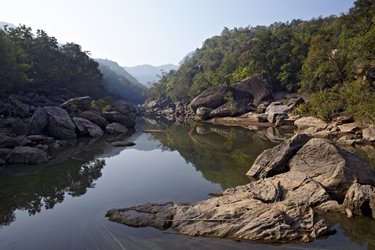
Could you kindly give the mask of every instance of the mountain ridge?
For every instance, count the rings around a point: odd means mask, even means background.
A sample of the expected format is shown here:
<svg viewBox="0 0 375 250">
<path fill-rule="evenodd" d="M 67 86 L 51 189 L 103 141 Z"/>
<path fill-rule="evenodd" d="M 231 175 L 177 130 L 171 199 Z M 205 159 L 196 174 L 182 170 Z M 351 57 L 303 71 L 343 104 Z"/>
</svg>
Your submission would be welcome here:
<svg viewBox="0 0 375 250">
<path fill-rule="evenodd" d="M 152 82 L 157 81 L 160 79 L 157 75 L 161 76 L 162 75 L 162 71 L 168 72 L 171 70 L 176 70 L 180 67 L 178 65 L 170 64 L 166 64 L 158 66 L 154 66 L 149 64 L 141 64 L 143 65 L 139 65 L 131 67 L 123 66 L 124 69 L 133 76 L 141 83 L 146 86 L 148 82 Z"/>
</svg>

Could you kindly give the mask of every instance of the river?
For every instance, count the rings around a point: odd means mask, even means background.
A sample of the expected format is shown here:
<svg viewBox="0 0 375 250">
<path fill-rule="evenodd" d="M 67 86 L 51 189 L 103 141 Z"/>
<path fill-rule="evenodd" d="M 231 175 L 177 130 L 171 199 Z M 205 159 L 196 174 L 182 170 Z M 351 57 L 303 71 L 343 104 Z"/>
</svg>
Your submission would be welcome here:
<svg viewBox="0 0 375 250">
<path fill-rule="evenodd" d="M 224 189 L 251 182 L 245 175 L 257 156 L 265 149 L 275 146 L 292 135 L 293 131 L 276 130 L 275 128 L 256 128 L 248 129 L 219 126 L 200 126 L 196 128 L 190 125 L 159 124 L 154 121 L 138 120 L 135 130 L 121 137 L 105 137 L 98 139 L 84 139 L 71 142 L 71 145 L 55 153 L 54 158 L 48 165 L 8 166 L 0 169 L 0 249 L 126 249 L 372 249 L 375 245 L 375 220 L 358 216 L 351 220 L 340 214 L 328 214 L 324 216 L 336 227 L 337 234 L 305 244 L 271 244 L 185 236 L 178 234 L 172 230 L 162 231 L 152 228 L 134 228 L 108 221 L 105 215 L 108 209 L 126 207 L 152 202 L 178 201 L 191 203 L 210 198 L 209 193 L 217 193 Z M 110 141 L 125 140 L 137 144 L 132 147 L 112 147 Z M 161 130 L 151 133 L 142 133 L 146 130 Z"/>
</svg>

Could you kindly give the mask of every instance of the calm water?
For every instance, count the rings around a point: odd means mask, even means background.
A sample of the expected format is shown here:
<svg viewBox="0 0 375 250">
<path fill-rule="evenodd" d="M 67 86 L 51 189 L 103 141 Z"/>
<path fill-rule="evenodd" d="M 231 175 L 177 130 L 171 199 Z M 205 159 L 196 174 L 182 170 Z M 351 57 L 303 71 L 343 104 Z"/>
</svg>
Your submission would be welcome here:
<svg viewBox="0 0 375 250">
<path fill-rule="evenodd" d="M 126 207 L 151 202 L 181 201 L 190 203 L 209 198 L 209 193 L 215 193 L 227 188 L 248 183 L 250 181 L 245 175 L 255 159 L 264 149 L 273 147 L 291 135 L 286 131 L 278 131 L 272 128 L 255 130 L 213 126 L 203 126 L 196 128 L 186 125 L 174 125 L 164 126 L 141 120 L 137 122 L 136 130 L 120 138 L 110 137 L 94 140 L 81 140 L 55 153 L 56 157 L 51 164 L 42 166 L 16 166 L 0 169 L 0 249 L 198 249 L 371 249 L 375 244 L 375 224 L 373 219 L 356 217 L 350 220 L 341 215 L 331 214 L 326 216 L 338 231 L 335 235 L 306 244 L 291 244 L 275 245 L 247 242 L 235 242 L 230 240 L 190 237 L 176 234 L 173 230 L 163 232 L 153 228 L 133 228 L 111 222 L 105 217 L 106 211 L 112 208 Z M 110 141 L 123 140 L 136 142 L 136 146 L 128 148 L 117 148 L 110 146 Z M 143 129 L 157 129 L 166 131 L 157 133 L 142 133 Z"/>
</svg>

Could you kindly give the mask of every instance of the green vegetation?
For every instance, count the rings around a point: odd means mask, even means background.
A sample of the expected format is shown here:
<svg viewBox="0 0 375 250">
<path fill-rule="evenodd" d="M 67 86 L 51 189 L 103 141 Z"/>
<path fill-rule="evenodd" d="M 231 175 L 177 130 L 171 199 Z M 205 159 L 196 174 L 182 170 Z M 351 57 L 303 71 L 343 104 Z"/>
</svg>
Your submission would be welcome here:
<svg viewBox="0 0 375 250">
<path fill-rule="evenodd" d="M 32 34 L 32 29 L 21 24 L 19 27 L 13 28 L 4 27 L 4 31 L 0 29 L 0 89 L 4 91 L 16 93 L 23 90 L 32 83 L 42 86 L 49 85 L 58 88 L 66 88 L 81 96 L 88 95 L 95 99 L 110 95 L 119 96 L 130 102 L 137 103 L 143 103 L 145 99 L 142 95 L 143 88 L 132 85 L 124 77 L 120 77 L 115 73 L 108 70 L 103 72 L 98 68 L 99 64 L 91 58 L 89 51 L 83 51 L 80 45 L 73 43 L 69 43 L 59 46 L 55 37 L 49 37 L 43 30 L 37 30 L 36 34 Z"/>
<path fill-rule="evenodd" d="M 375 74 L 375 0 L 356 0 L 353 7 L 339 17 L 333 16 L 315 18 L 309 21 L 295 20 L 286 23 L 278 22 L 267 27 L 263 26 L 229 29 L 225 27 L 220 35 L 206 40 L 201 48 L 196 50 L 192 56 L 186 58 L 178 70 L 163 74 L 158 82 L 154 82 L 147 91 L 148 101 L 160 98 L 169 98 L 174 101 L 182 101 L 187 102 L 209 87 L 220 85 L 233 85 L 246 78 L 261 73 L 267 73 L 273 78 L 274 90 L 286 90 L 312 94 L 313 100 L 299 109 L 300 114 L 312 114 L 328 120 L 333 113 L 340 111 L 346 111 L 354 114 L 358 121 L 369 122 L 374 122 L 375 118 L 373 103 L 375 92 L 374 86 Z"/>
</svg>

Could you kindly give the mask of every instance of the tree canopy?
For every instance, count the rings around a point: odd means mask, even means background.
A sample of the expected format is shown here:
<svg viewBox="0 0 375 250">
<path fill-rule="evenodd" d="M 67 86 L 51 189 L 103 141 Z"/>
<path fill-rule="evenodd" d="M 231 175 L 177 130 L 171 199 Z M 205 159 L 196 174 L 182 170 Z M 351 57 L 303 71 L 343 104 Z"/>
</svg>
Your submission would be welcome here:
<svg viewBox="0 0 375 250">
<path fill-rule="evenodd" d="M 8 28 L 5 25 L 4 30 L 0 30 L 0 80 L 1 90 L 11 92 L 17 92 L 23 90 L 29 83 L 44 85 L 49 85 L 58 88 L 66 88 L 72 91 L 78 95 L 88 95 L 95 99 L 98 99 L 110 95 L 115 95 L 123 98 L 128 101 L 135 103 L 140 103 L 144 102 L 144 98 L 142 94 L 143 89 L 130 84 L 125 84 L 122 82 L 131 82 L 125 79 L 114 81 L 109 81 L 115 73 L 109 71 L 101 72 L 98 63 L 90 57 L 90 51 L 83 51 L 80 45 L 75 43 L 68 43 L 61 46 L 60 47 L 55 37 L 49 37 L 45 31 L 39 30 L 34 34 L 31 28 L 24 25 L 21 25 L 15 28 Z"/>
<path fill-rule="evenodd" d="M 220 35 L 207 39 L 200 48 L 196 49 L 193 55 L 186 57 L 183 63 L 177 71 L 164 74 L 158 82 L 154 82 L 147 91 L 148 101 L 158 98 L 168 98 L 174 101 L 189 101 L 207 88 L 218 85 L 233 85 L 248 77 L 263 73 L 267 73 L 272 77 L 275 90 L 297 91 L 301 93 L 315 93 L 335 91 L 335 95 L 325 95 L 338 99 L 345 100 L 339 109 L 346 110 L 352 109 L 362 103 L 359 92 L 352 93 L 355 98 L 343 95 L 348 91 L 365 91 L 370 95 L 374 94 L 375 66 L 375 0 L 356 0 L 352 8 L 339 16 L 318 17 L 307 21 L 296 19 L 289 22 L 276 22 L 268 26 L 261 26 L 229 29 L 225 27 Z M 372 100 L 372 97 L 368 96 L 361 99 Z M 349 99 L 352 106 L 348 107 Z M 330 103 L 335 100 L 325 100 Z"/>
</svg>

